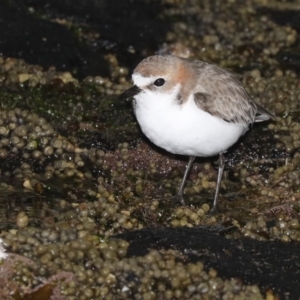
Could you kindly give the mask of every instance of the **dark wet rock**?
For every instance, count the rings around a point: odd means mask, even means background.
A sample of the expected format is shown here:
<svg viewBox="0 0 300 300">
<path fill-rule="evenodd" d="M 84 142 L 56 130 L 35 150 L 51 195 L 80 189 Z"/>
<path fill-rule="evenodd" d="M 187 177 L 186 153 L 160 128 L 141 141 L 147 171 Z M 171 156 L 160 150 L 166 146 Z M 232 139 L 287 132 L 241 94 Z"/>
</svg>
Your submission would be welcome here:
<svg viewBox="0 0 300 300">
<path fill-rule="evenodd" d="M 6 253 L 17 253 L 34 261 L 34 267 L 16 263 L 11 273 L 20 291 L 25 287 L 31 290 L 61 270 L 73 273 L 76 279 L 66 282 L 59 282 L 58 287 L 66 299 L 99 299 L 197 299 L 202 296 L 211 299 L 260 299 L 282 295 L 294 289 L 296 280 L 288 271 L 298 264 L 300 186 L 300 170 L 299 77 L 291 66 L 282 66 L 280 57 L 297 46 L 297 32 L 295 23 L 281 25 L 265 12 L 259 12 L 259 8 L 277 6 L 280 11 L 298 7 L 292 2 L 244 1 L 147 1 L 6 1 L 0 1 L 0 21 L 7 30 L 1 33 L 9 57 L 0 56 L 0 229 Z M 173 54 L 208 61 L 235 72 L 253 99 L 276 114 L 278 120 L 255 125 L 226 155 L 227 161 L 220 193 L 219 213 L 209 215 L 217 178 L 216 158 L 196 158 L 184 192 L 186 206 L 174 201 L 188 158 L 171 155 L 154 146 L 143 137 L 134 117 L 130 102 L 120 102 L 117 96 L 130 87 L 129 76 L 134 63 L 153 52 Z M 128 242 L 112 237 L 125 231 L 135 231 L 121 236 L 132 242 L 126 259 Z M 221 233 L 211 232 L 216 226 L 227 229 Z M 42 41 L 40 29 L 50 38 Z M 10 57 L 26 55 L 26 61 Z M 61 72 L 63 64 L 73 72 Z M 28 64 L 32 59 L 41 65 Z M 152 229 L 135 232 L 147 226 Z M 83 81 L 75 79 L 88 75 Z M 139 251 L 141 256 L 131 255 Z"/>
<path fill-rule="evenodd" d="M 258 126 L 254 125 L 254 127 L 248 132 L 230 149 L 226 155 L 226 166 L 229 170 L 236 167 L 237 164 L 245 164 L 252 165 L 257 163 L 259 168 L 260 168 L 261 174 L 266 174 L 271 167 L 276 168 L 283 164 L 284 160 L 292 156 L 284 150 L 286 149 L 280 149 L 276 148 L 277 141 L 272 134 L 268 129 L 265 124 L 258 124 Z M 263 165 L 260 163 L 264 161 Z M 262 148 L 262 144 L 264 145 Z"/>
<path fill-rule="evenodd" d="M 298 13 L 297 11 L 290 10 L 288 9 L 284 10 L 265 8 L 258 9 L 258 13 L 266 15 L 269 17 L 275 22 L 283 26 L 290 26 L 299 32 L 300 28 L 300 23 Z M 280 52 L 276 57 L 282 67 L 286 69 L 290 69 L 295 70 L 300 75 L 300 62 L 299 49 L 300 41 L 298 37 L 296 44 L 292 47 L 289 47 Z"/>
<path fill-rule="evenodd" d="M 0 23 L 2 27 L 7 29 L 0 32 L 0 53 L 7 56 L 11 56 L 24 59 L 31 64 L 38 64 L 48 68 L 55 65 L 59 70 L 71 71 L 81 78 L 88 74 L 101 75 L 109 75 L 108 67 L 101 54 L 91 50 L 84 44 L 79 42 L 77 38 L 65 27 L 55 22 L 38 18 L 28 11 L 28 7 L 21 5 L 13 4 L 10 2 L 0 1 Z"/>
<path fill-rule="evenodd" d="M 299 51 L 298 51 L 300 43 L 299 44 L 299 45 L 293 49 L 290 49 L 286 51 L 281 52 L 277 57 L 277 59 L 283 67 L 287 69 L 291 69 L 300 74 L 300 58 Z"/>
<path fill-rule="evenodd" d="M 53 66 L 62 71 L 70 71 L 81 79 L 87 76 L 108 76 L 110 72 L 109 67 L 103 56 L 108 53 L 117 53 L 122 63 L 130 63 L 132 67 L 142 57 L 145 47 L 151 53 L 156 49 L 156 45 L 162 42 L 169 26 L 158 17 L 162 9 L 161 1 L 143 1 L 139 0 L 131 1 L 93 1 L 46 1 L 19 1 L 0 1 L 0 25 L 7 30 L 0 32 L 0 53 L 6 56 L 11 56 L 25 59 L 28 63 L 41 65 L 46 68 Z M 79 34 L 85 36 L 80 42 Z M 40 15 L 47 16 L 40 19 Z"/>
<path fill-rule="evenodd" d="M 298 285 L 299 272 L 300 248 L 299 243 L 265 242 L 261 242 L 249 239 L 228 240 L 219 234 L 214 233 L 211 229 L 193 228 L 151 228 L 138 231 L 134 231 L 126 232 L 117 236 L 128 241 L 129 245 L 127 257 L 139 256 L 143 256 L 149 253 L 149 249 L 176 249 L 183 253 L 185 257 L 185 263 L 199 261 L 204 262 L 207 268 L 215 268 L 223 278 L 240 278 L 244 283 L 251 284 L 258 284 L 263 290 L 272 289 L 277 294 L 284 298 L 295 299 L 299 296 Z"/>
<path fill-rule="evenodd" d="M 290 9 L 285 9 L 285 10 L 265 7 L 265 8 L 262 7 L 257 9 L 257 12 L 261 14 L 267 15 L 269 17 L 277 23 L 283 26 L 290 26 L 297 30 L 298 32 L 300 29 L 300 21 L 298 16 L 298 12 Z"/>
</svg>

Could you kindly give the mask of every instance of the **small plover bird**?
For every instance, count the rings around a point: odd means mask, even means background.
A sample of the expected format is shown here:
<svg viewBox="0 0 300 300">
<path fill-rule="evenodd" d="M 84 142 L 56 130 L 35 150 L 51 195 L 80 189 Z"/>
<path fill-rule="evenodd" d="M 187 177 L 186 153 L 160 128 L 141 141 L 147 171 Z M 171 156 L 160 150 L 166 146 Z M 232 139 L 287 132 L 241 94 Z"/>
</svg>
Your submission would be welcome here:
<svg viewBox="0 0 300 300">
<path fill-rule="evenodd" d="M 129 89 L 120 95 L 120 99 L 133 98 L 133 106 L 135 115 L 143 133 L 147 136 L 150 141 L 171 153 L 188 156 L 189 160 L 178 194 L 183 205 L 183 190 L 186 180 L 195 157 L 207 157 L 219 155 L 219 164 L 217 182 L 212 211 L 215 211 L 217 207 L 219 190 L 225 163 L 224 153 L 246 132 L 253 123 L 276 118 L 273 114 L 253 101 L 241 84 L 231 73 L 214 65 L 197 60 L 193 61 L 170 55 L 155 55 L 142 60 L 134 70 L 132 77 L 134 85 Z"/>
</svg>

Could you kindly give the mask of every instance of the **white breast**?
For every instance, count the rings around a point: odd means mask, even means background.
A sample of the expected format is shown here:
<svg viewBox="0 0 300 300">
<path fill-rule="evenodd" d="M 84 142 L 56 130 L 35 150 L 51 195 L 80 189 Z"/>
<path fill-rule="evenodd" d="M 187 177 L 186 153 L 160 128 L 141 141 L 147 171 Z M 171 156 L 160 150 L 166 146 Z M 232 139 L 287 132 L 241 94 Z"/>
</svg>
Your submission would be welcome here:
<svg viewBox="0 0 300 300">
<path fill-rule="evenodd" d="M 226 122 L 205 112 L 198 108 L 192 98 L 181 106 L 174 98 L 180 86 L 177 86 L 170 95 L 146 90 L 135 97 L 136 103 L 136 117 L 143 132 L 154 144 L 172 153 L 190 156 L 212 156 L 225 151 L 237 141 L 248 129 L 240 125 Z"/>
</svg>

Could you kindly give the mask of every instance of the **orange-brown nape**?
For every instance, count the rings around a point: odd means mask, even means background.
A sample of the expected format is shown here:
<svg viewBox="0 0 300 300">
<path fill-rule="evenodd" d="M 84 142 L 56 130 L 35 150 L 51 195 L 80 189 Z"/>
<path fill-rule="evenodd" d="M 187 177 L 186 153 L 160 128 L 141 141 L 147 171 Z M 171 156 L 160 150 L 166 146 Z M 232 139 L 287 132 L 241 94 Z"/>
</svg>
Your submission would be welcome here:
<svg viewBox="0 0 300 300">
<path fill-rule="evenodd" d="M 181 88 L 179 92 L 178 99 L 180 99 L 180 104 L 183 104 L 187 102 L 189 96 L 194 89 L 195 87 L 195 81 L 193 78 L 197 75 L 193 73 L 193 69 L 188 69 L 181 58 L 181 60 L 178 65 L 178 67 L 174 81 L 175 82 L 177 82 L 181 84 Z"/>
</svg>

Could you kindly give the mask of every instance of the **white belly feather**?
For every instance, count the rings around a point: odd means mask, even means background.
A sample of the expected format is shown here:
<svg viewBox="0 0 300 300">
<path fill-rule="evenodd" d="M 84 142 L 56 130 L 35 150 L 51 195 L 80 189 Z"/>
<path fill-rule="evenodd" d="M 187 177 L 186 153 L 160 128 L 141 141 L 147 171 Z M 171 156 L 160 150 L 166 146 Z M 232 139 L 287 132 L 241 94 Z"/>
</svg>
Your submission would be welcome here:
<svg viewBox="0 0 300 300">
<path fill-rule="evenodd" d="M 156 145 L 172 153 L 190 156 L 212 156 L 225 151 L 237 141 L 248 129 L 239 124 L 229 123 L 211 115 L 203 111 L 197 107 L 193 99 L 189 98 L 187 102 L 181 105 L 176 102 L 171 94 L 159 94 L 159 98 L 155 93 L 151 93 L 143 92 L 135 97 L 136 102 L 135 113 L 139 124 L 144 134 Z"/>
</svg>

